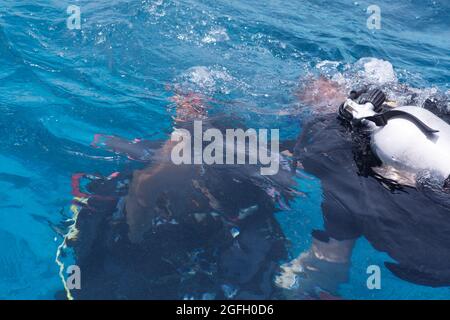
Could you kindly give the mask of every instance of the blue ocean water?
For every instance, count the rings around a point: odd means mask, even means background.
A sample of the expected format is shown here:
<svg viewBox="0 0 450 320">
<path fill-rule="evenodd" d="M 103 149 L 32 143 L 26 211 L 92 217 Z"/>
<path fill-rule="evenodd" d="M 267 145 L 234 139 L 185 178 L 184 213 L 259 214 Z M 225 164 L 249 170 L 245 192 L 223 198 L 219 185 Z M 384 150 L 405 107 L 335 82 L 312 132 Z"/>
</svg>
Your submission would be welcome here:
<svg viewBox="0 0 450 320">
<path fill-rule="evenodd" d="M 296 107 L 295 93 L 302 78 L 325 71 L 320 68 L 325 62 L 338 66 L 336 72 L 351 68 L 362 58 L 375 57 L 392 63 L 400 82 L 420 88 L 435 88 L 448 93 L 450 74 L 450 2 L 443 0 L 370 1 L 270 0 L 224 1 L 188 0 L 96 1 L 0 0 L 0 132 L 2 137 L 0 153 L 0 299 L 51 299 L 62 286 L 55 261 L 56 248 L 62 241 L 55 226 L 65 219 L 71 199 L 70 178 L 74 172 L 96 172 L 107 174 L 115 171 L 128 160 L 89 147 L 95 133 L 113 134 L 129 138 L 142 137 L 153 139 L 165 138 L 171 131 L 171 94 L 178 87 L 200 92 L 219 100 L 234 102 L 222 104 L 225 111 L 237 113 L 253 127 L 279 127 L 284 138 L 294 138 L 300 130 L 300 117 L 289 112 Z M 381 265 L 390 258 L 376 250 L 361 238 L 352 258 L 351 281 L 340 290 L 344 298 L 368 299 L 373 298 L 449 298 L 450 289 L 419 286 L 400 280 L 383 268 L 382 290 L 369 291 L 366 285 L 366 266 L 372 264 Z M 310 197 L 296 200 L 295 213 L 279 214 L 279 219 L 292 243 L 292 254 L 305 250 L 309 245 L 311 229 L 322 226 L 320 181 L 313 178 L 298 182 Z M 367 6 L 377 4 L 381 10 L 381 30 L 367 29 Z M 69 30 L 66 24 L 68 5 L 81 7 L 81 30 Z"/>
</svg>

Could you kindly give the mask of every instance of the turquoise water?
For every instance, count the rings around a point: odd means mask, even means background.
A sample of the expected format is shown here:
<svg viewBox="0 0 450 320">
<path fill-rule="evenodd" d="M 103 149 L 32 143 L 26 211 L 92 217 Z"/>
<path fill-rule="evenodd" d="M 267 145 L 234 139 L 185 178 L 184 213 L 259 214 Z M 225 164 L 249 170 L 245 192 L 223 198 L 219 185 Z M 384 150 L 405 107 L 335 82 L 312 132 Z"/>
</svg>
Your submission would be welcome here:
<svg viewBox="0 0 450 320">
<path fill-rule="evenodd" d="M 0 131 L 2 138 L 0 148 L 0 299 L 51 298 L 62 288 L 54 258 L 61 238 L 54 226 L 66 218 L 70 201 L 70 177 L 75 172 L 97 172 L 109 174 L 127 163 L 128 159 L 89 148 L 94 133 L 114 134 L 129 138 L 142 137 L 157 139 L 166 137 L 171 131 L 171 97 L 175 88 L 201 92 L 223 102 L 219 107 L 242 116 L 253 127 L 278 127 L 285 138 L 295 137 L 300 129 L 301 112 L 291 112 L 297 108 L 295 95 L 300 79 L 312 74 L 331 73 L 335 76 L 357 67 L 359 59 L 369 57 L 384 59 L 392 64 L 400 82 L 416 87 L 448 91 L 450 75 L 450 5 L 448 1 L 375 1 L 381 9 L 381 30 L 369 30 L 366 25 L 368 7 L 373 1 L 283 1 L 275 0 L 221 1 L 169 1 L 165 0 L 141 1 L 20 1 L 0 0 Z M 382 290 L 371 291 L 366 288 L 366 266 L 372 264 L 382 265 L 389 258 L 371 247 L 365 240 L 359 240 L 353 257 L 350 282 L 340 289 L 344 298 L 449 298 L 450 288 L 433 289 L 404 282 L 383 269 Z M 279 215 L 280 223 L 293 243 L 292 254 L 308 248 L 311 229 L 320 227 L 322 223 L 320 208 L 321 194 L 320 181 L 313 178 L 300 182 L 301 188 L 306 188 L 309 196 L 298 200 L 294 213 Z M 68 30 L 66 8 L 73 3 L 81 8 L 81 30 Z"/>
</svg>

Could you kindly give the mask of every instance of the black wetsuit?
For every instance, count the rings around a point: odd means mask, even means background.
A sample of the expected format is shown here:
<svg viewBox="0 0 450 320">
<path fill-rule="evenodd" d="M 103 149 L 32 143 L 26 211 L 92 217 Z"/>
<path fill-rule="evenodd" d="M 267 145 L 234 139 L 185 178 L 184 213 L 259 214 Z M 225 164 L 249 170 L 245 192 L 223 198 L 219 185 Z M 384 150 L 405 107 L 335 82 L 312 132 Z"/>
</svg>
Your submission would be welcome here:
<svg viewBox="0 0 450 320">
<path fill-rule="evenodd" d="M 333 115 L 327 115 L 306 125 L 301 136 L 296 145 L 294 153 L 307 172 L 311 173 L 320 179 L 323 187 L 323 211 L 325 235 L 340 240 L 354 239 L 362 236 L 366 237 L 377 250 L 386 252 L 398 263 L 386 263 L 387 267 L 401 278 L 415 283 L 433 286 L 450 286 L 450 207 L 447 201 L 437 202 L 426 192 L 414 188 L 389 186 L 389 182 L 376 179 L 370 168 L 379 164 L 378 159 L 371 153 L 368 141 L 368 137 L 352 131 Z"/>
<path fill-rule="evenodd" d="M 167 176 L 155 181 L 157 194 L 153 194 L 154 207 L 149 208 L 149 222 L 152 226 L 138 243 L 132 243 L 128 238 L 127 212 L 117 209 L 119 201 L 123 202 L 127 192 L 127 181 L 132 177 L 123 173 L 109 180 L 101 179 L 91 182 L 88 187 L 92 195 L 79 214 L 76 223 L 79 234 L 76 239 L 68 242 L 68 246 L 74 249 L 76 262 L 82 271 L 82 289 L 70 291 L 75 299 L 152 299 L 211 298 L 268 299 L 274 295 L 273 278 L 281 259 L 287 259 L 285 240 L 274 215 L 277 210 L 274 200 L 267 192 L 266 180 L 256 180 L 246 173 L 255 170 L 254 166 L 213 166 L 185 165 L 177 166 L 170 164 L 165 170 Z M 118 185 L 124 185 L 121 190 L 116 189 Z"/>
</svg>

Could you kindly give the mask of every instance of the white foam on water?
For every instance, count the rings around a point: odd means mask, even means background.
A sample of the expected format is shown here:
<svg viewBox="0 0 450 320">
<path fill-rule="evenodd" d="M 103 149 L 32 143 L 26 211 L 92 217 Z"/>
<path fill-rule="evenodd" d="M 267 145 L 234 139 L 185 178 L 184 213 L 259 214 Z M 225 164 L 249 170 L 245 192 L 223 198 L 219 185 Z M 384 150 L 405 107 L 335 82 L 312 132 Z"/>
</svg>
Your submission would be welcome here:
<svg viewBox="0 0 450 320">
<path fill-rule="evenodd" d="M 157 17 L 161 17 L 165 16 L 166 13 L 163 8 L 164 2 L 163 0 L 157 0 L 155 1 L 151 1 L 151 2 L 147 4 L 147 12 L 151 15 Z"/>
<path fill-rule="evenodd" d="M 388 61 L 371 57 L 365 57 L 352 64 L 345 64 L 341 62 L 325 60 L 318 62 L 315 66 L 319 73 L 319 74 L 331 79 L 341 85 L 348 89 L 351 89 L 365 85 L 376 85 L 381 86 L 389 84 L 394 84 L 398 83 L 398 79 L 392 64 Z"/>
<path fill-rule="evenodd" d="M 388 99 L 395 102 L 397 106 L 403 106 L 407 105 L 422 106 L 428 98 L 438 102 L 438 108 L 450 110 L 450 90 L 442 91 L 435 87 L 416 88 L 408 85 L 408 80 L 411 79 L 413 83 L 415 79 L 420 78 L 420 74 L 413 74 L 402 69 L 398 70 L 403 82 L 399 82 L 399 78 L 391 62 L 373 57 L 364 57 L 353 63 L 345 63 L 337 61 L 323 60 L 316 63 L 313 68 L 306 68 L 306 74 L 303 78 L 299 92 L 316 89 L 308 86 L 312 80 L 321 77 L 332 80 L 341 88 L 340 92 L 346 95 L 352 90 L 367 87 L 377 87 L 384 91 Z M 314 113 L 326 113 L 336 111 L 332 108 L 315 108 L 310 105 L 306 108 Z M 320 95 L 320 91 L 315 94 Z"/>
<path fill-rule="evenodd" d="M 235 78 L 230 74 L 226 68 L 217 66 L 208 67 L 204 66 L 196 66 L 186 70 L 186 71 L 174 80 L 178 87 L 184 91 L 196 92 L 208 95 L 212 95 L 216 93 L 221 93 L 228 94 L 233 89 Z"/>
<path fill-rule="evenodd" d="M 212 29 L 205 35 L 201 41 L 208 44 L 212 43 L 223 42 L 230 40 L 229 36 L 226 29 L 221 27 L 217 27 Z"/>
<path fill-rule="evenodd" d="M 375 84 L 382 85 L 389 83 L 395 83 L 398 81 L 392 64 L 388 61 L 383 60 L 375 58 L 361 58 L 356 64 L 356 66 L 361 65 L 363 66 L 364 73 L 364 77 L 369 81 Z"/>
</svg>

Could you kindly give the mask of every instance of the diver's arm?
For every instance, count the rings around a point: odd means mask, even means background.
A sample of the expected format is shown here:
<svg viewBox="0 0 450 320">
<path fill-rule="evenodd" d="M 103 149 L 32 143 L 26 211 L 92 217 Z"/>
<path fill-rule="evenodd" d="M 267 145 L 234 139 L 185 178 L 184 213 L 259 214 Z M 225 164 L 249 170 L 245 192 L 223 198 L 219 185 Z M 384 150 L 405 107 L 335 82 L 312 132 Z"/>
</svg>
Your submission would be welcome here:
<svg viewBox="0 0 450 320">
<path fill-rule="evenodd" d="M 116 153 L 126 155 L 129 159 L 137 161 L 147 162 L 151 160 L 156 151 L 161 148 L 164 142 L 162 141 L 141 140 L 139 139 L 129 140 L 116 136 L 106 135 L 100 134 L 96 134 L 92 143 L 91 142 L 91 146 L 95 148 L 99 148 Z"/>
<path fill-rule="evenodd" d="M 162 148 L 162 152 L 158 152 L 158 156 L 168 156 L 168 149 L 174 144 L 169 141 L 155 141 L 139 139 L 129 140 L 116 136 L 100 134 L 96 134 L 91 145 L 96 148 L 101 148 L 109 151 L 126 155 L 129 158 L 133 160 L 147 162 L 154 158 L 157 150 Z M 176 105 L 176 115 L 174 118 L 176 124 L 180 124 L 184 122 L 200 119 L 205 119 L 207 116 L 207 110 L 208 108 L 206 102 L 208 99 L 198 94 L 193 93 L 187 94 L 183 94 L 177 93 L 172 99 Z"/>
<path fill-rule="evenodd" d="M 117 137 L 106 136 L 106 145 L 113 150 L 119 150 L 136 159 L 157 158 L 161 164 L 168 161 L 160 161 L 163 160 L 167 160 L 173 147 L 176 143 L 170 140 L 162 141 L 137 140 L 131 141 L 125 140 Z M 177 93 L 172 99 L 176 104 L 176 116 L 174 117 L 175 125 L 189 121 L 200 120 L 207 118 L 207 111 L 206 98 L 198 94 L 191 93 L 183 95 Z M 153 170 L 152 167 L 148 167 L 149 171 Z"/>
<path fill-rule="evenodd" d="M 164 170 L 173 170 L 172 163 L 166 159 L 170 159 L 170 154 L 174 146 L 178 143 L 168 139 L 154 156 L 158 161 L 141 170 L 135 170 L 132 181 L 126 201 L 127 220 L 130 226 L 142 224 L 142 221 L 133 221 L 139 217 L 146 217 L 146 213 L 151 208 L 155 206 L 154 199 L 148 194 L 152 192 L 152 188 L 157 188 L 157 184 L 153 182 L 164 176 Z M 206 116 L 203 106 L 203 100 L 197 95 L 192 94 L 184 95 L 176 94 L 173 98 L 176 104 L 176 111 L 175 124 L 180 124 L 187 121 L 192 121 Z M 131 241 L 138 241 L 140 236 L 135 236 L 131 229 L 129 235 Z"/>
</svg>

